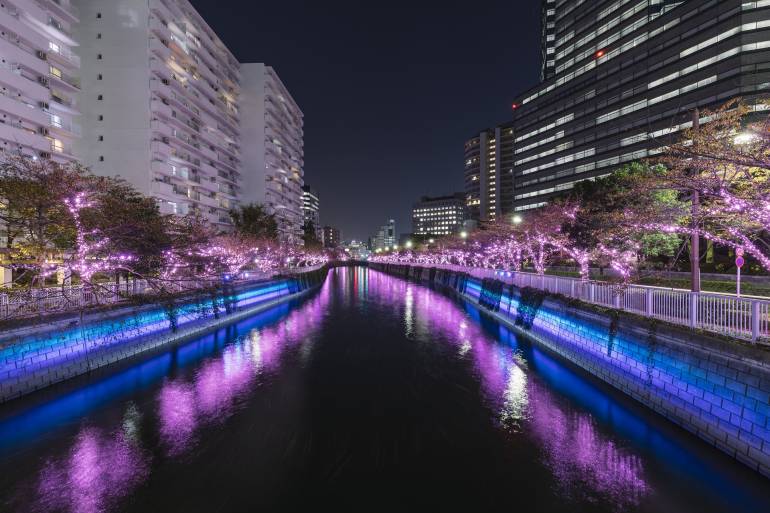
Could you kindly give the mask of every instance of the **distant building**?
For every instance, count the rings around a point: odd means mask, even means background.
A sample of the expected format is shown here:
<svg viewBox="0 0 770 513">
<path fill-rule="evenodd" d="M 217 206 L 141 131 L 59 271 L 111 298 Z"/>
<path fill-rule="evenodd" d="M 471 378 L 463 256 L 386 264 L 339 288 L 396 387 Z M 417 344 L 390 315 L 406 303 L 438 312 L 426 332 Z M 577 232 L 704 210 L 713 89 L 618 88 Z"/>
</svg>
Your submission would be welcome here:
<svg viewBox="0 0 770 513">
<path fill-rule="evenodd" d="M 330 226 L 324 226 L 322 240 L 323 238 L 323 247 L 331 249 L 336 248 L 340 246 L 342 241 L 341 236 L 341 231 L 337 229 Z"/>
<path fill-rule="evenodd" d="M 320 224 L 320 202 L 318 194 L 308 185 L 304 185 L 302 188 L 302 199 L 303 221 L 303 225 L 313 224 L 314 230 L 318 239 L 321 240 L 323 236 L 323 229 Z"/>
<path fill-rule="evenodd" d="M 420 201 L 414 204 L 412 212 L 413 235 L 421 239 L 427 237 L 438 237 L 450 235 L 456 232 L 461 228 L 465 218 L 466 206 L 464 193 L 457 193 L 452 195 L 437 197 L 422 197 Z"/>
<path fill-rule="evenodd" d="M 514 132 L 510 125 L 502 125 L 492 129 L 487 129 L 465 142 L 465 170 L 464 174 L 467 217 L 477 221 L 494 221 L 513 211 L 513 192 Z"/>
<path fill-rule="evenodd" d="M 370 252 L 366 244 L 362 241 L 353 240 L 344 244 L 345 251 L 350 258 L 357 260 L 365 260 L 369 258 Z"/>
<path fill-rule="evenodd" d="M 395 220 L 391 219 L 387 224 L 380 227 L 374 238 L 374 245 L 373 250 L 381 249 L 382 250 L 397 244 L 398 237 L 397 239 Z"/>
</svg>

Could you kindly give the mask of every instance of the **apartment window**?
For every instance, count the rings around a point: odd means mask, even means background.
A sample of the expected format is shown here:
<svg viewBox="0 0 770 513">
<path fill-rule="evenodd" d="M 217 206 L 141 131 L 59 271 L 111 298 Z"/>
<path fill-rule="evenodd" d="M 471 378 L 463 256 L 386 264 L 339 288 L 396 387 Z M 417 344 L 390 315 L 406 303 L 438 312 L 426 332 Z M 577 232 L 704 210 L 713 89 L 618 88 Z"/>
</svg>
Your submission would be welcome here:
<svg viewBox="0 0 770 513">
<path fill-rule="evenodd" d="M 98 137 L 98 141 L 101 142 L 105 141 L 104 140 L 104 136 L 103 135 L 99 135 Z"/>
<path fill-rule="evenodd" d="M 101 95 L 98 95 L 98 100 L 101 101 L 103 100 L 103 95 L 99 94 Z"/>
<path fill-rule="evenodd" d="M 97 56 L 97 60 L 102 60 L 103 58 L 102 54 L 98 54 Z"/>
<path fill-rule="evenodd" d="M 103 76 L 102 74 L 98 74 L 97 80 L 103 80 Z"/>
<path fill-rule="evenodd" d="M 97 39 L 102 39 L 102 33 L 98 33 L 97 35 Z"/>
<path fill-rule="evenodd" d="M 104 156 L 100 156 L 99 159 L 100 162 L 104 162 L 105 159 Z"/>
<path fill-rule="evenodd" d="M 97 13 L 96 17 L 97 19 L 101 19 L 102 17 L 102 13 L 98 12 L 100 13 Z"/>
<path fill-rule="evenodd" d="M 104 116 L 103 115 L 99 115 L 98 118 L 99 121 L 103 121 L 104 120 Z"/>
</svg>

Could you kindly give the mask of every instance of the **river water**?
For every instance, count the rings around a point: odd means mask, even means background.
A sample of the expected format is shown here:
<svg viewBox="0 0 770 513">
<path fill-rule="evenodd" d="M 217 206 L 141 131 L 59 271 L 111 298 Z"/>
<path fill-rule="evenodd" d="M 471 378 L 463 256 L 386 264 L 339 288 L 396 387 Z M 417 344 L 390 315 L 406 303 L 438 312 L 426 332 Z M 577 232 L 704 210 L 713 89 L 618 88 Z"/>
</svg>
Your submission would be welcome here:
<svg viewBox="0 0 770 513">
<path fill-rule="evenodd" d="M 321 290 L 301 301 L 283 305 L 254 318 L 133 365 L 75 381 L 0 408 L 0 512 L 222 512 L 277 511 L 435 512 L 552 511 L 665 512 L 770 511 L 770 482 L 626 398 L 586 376 L 480 314 L 473 305 L 447 297 L 428 288 L 364 268 L 333 269 Z"/>
</svg>

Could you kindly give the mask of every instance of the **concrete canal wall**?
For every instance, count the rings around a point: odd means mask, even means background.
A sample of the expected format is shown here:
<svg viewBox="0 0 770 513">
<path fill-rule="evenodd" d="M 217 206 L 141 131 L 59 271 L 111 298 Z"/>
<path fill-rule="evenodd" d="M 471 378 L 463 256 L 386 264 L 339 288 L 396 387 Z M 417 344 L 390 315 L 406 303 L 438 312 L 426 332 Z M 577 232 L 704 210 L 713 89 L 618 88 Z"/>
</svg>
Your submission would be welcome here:
<svg viewBox="0 0 770 513">
<path fill-rule="evenodd" d="M 766 476 L 770 474 L 770 349 L 612 310 L 595 307 L 527 288 L 521 289 L 492 279 L 480 280 L 461 273 L 432 268 L 370 263 L 370 268 L 424 283 L 438 285 L 476 303 L 489 314 L 591 374 L 614 387 Z"/>
<path fill-rule="evenodd" d="M 326 277 L 327 268 L 290 277 L 237 286 L 222 296 L 203 295 L 179 299 L 173 304 L 160 305 L 156 304 L 133 308 L 123 308 L 107 313 L 89 315 L 80 322 L 78 318 L 51 323 L 43 323 L 0 333 L 0 403 L 7 401 L 99 368 L 201 336 L 303 294 L 320 286 Z"/>
</svg>

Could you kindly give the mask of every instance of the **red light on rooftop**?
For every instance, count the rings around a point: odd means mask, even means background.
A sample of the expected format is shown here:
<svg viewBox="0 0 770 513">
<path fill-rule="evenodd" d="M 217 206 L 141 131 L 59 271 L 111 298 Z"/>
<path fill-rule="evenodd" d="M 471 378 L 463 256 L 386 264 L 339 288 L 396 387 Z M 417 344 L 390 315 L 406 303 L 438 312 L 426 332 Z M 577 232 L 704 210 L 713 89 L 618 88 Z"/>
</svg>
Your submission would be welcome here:
<svg viewBox="0 0 770 513">
<path fill-rule="evenodd" d="M 604 56 L 606 52 L 604 50 L 600 50 L 595 53 L 595 58 L 600 58 Z"/>
<path fill-rule="evenodd" d="M 517 103 L 513 103 L 512 105 L 512 109 L 514 110 L 518 109 L 520 105 Z"/>
</svg>

